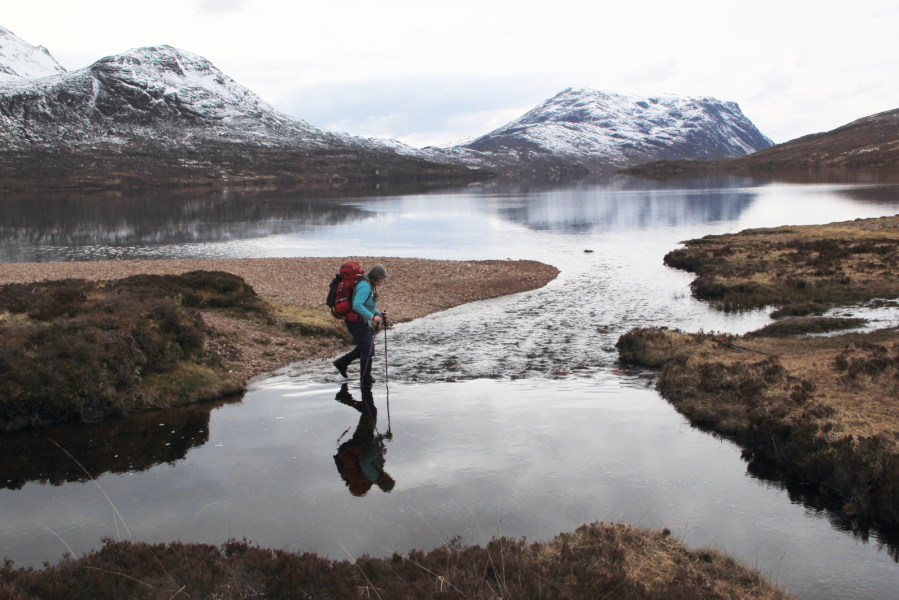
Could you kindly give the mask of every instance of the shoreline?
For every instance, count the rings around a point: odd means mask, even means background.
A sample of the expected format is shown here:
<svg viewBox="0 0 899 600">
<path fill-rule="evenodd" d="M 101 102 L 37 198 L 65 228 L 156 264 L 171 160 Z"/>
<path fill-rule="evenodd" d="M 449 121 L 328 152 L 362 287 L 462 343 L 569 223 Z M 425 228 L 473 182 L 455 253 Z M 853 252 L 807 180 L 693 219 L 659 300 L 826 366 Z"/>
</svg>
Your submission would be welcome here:
<svg viewBox="0 0 899 600">
<path fill-rule="evenodd" d="M 758 600 L 787 600 L 794 598 L 754 568 L 750 568 L 721 551 L 708 548 L 690 549 L 667 530 L 658 531 L 619 524 L 591 523 L 542 543 L 496 537 L 484 546 L 463 544 L 457 537 L 426 553 L 416 550 L 381 558 L 364 555 L 355 560 L 332 559 L 308 552 L 263 548 L 233 538 L 220 545 L 175 542 L 150 544 L 146 542 L 105 540 L 103 547 L 77 558 L 68 556 L 37 571 L 0 564 L 0 587 L 17 600 L 52 597 L 67 598 L 168 598 L 184 592 L 187 597 L 227 600 L 262 596 L 274 598 L 470 598 L 628 598 L 636 600 L 657 600 L 661 598 L 735 598 Z"/>
<path fill-rule="evenodd" d="M 6 292 L 6 309 L 0 308 L 0 329 L 7 333 L 0 348 L 20 365 L 17 373 L 9 372 L 0 382 L 7 396 L 20 400 L 0 403 L 3 414 L 0 431 L 11 431 L 63 422 L 95 422 L 111 415 L 211 400 L 245 391 L 247 381 L 303 360 L 333 356 L 350 345 L 351 337 L 338 331 L 324 303 L 330 281 L 345 260 L 355 260 L 367 268 L 383 263 L 390 276 L 380 287 L 379 309 L 389 311 L 393 323 L 405 322 L 467 303 L 541 288 L 559 274 L 558 269 L 535 261 L 458 261 L 381 257 L 279 258 L 16 263 L 0 263 L 0 291 Z M 153 302 L 168 302 L 168 310 L 184 333 L 171 333 L 168 342 L 153 342 L 161 349 L 195 338 L 188 351 L 174 349 L 176 363 L 143 372 L 141 353 L 134 355 L 135 331 L 144 341 L 162 326 Z M 113 342 L 116 354 L 94 360 L 88 371 L 81 367 L 88 358 L 72 356 L 60 371 L 56 357 L 72 355 L 64 336 L 74 327 L 91 330 L 79 345 L 94 344 L 88 354 L 103 356 Z M 192 282 L 133 278 L 141 275 L 180 276 L 190 272 Z M 33 391 L 45 385 L 39 372 L 53 373 L 55 391 Z M 79 393 L 67 388 L 65 372 L 77 373 Z M 32 349 L 45 358 L 23 362 Z M 100 332 L 95 315 L 108 314 Z M 34 408 L 24 399 L 37 394 Z M 50 317 L 30 313 L 51 310 Z M 92 400 L 105 386 L 102 400 Z M 111 316 L 112 304 L 118 306 L 116 316 Z M 37 331 L 53 332 L 49 338 Z"/>
</svg>

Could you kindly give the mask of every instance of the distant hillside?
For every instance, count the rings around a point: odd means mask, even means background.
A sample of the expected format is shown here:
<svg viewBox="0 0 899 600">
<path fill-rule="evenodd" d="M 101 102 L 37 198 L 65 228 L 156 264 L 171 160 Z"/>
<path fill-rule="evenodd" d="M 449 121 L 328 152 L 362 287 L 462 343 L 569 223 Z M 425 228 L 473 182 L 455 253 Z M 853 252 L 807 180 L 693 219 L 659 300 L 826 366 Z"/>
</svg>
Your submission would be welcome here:
<svg viewBox="0 0 899 600">
<path fill-rule="evenodd" d="M 459 147 L 488 154 L 516 156 L 523 162 L 551 159 L 581 166 L 590 171 L 624 167 L 661 158 L 672 159 L 696 158 L 701 159 L 738 157 L 769 147 L 773 142 L 758 130 L 734 102 L 723 102 L 714 98 L 694 98 L 665 95 L 646 97 L 613 93 L 585 88 L 578 89 L 568 88 L 509 124 Z"/>
<path fill-rule="evenodd" d="M 740 171 L 768 171 L 827 168 L 869 169 L 874 168 L 899 168 L 899 108 L 862 118 L 828 132 L 809 135 L 781 144 L 776 145 L 748 156 L 727 160 L 701 161 L 678 161 L 662 160 L 629 168 L 623 173 L 656 177 L 666 177 L 706 173 Z"/>
</svg>

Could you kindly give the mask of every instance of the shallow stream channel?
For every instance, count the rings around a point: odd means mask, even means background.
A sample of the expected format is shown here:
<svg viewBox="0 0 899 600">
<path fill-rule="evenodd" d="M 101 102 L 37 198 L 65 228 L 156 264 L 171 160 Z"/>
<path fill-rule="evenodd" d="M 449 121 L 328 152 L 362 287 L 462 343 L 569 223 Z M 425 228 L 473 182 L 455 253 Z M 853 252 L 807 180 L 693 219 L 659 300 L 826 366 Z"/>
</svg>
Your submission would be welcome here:
<svg viewBox="0 0 899 600">
<path fill-rule="evenodd" d="M 635 326 L 663 326 L 743 333 L 771 322 L 765 311 L 726 314 L 690 297 L 692 275 L 663 266 L 662 257 L 682 240 L 757 227 L 821 223 L 899 213 L 899 184 L 886 182 L 776 184 L 738 177 L 659 184 L 620 177 L 600 184 L 556 188 L 492 185 L 414 195 L 314 199 L 287 192 L 232 193 L 190 197 L 80 198 L 48 197 L 40 210 L 32 200 L 0 199 L 0 261 L 309 256 L 392 256 L 446 259 L 534 259 L 559 267 L 561 275 L 543 289 L 459 307 L 393 328 L 386 337 L 390 384 L 385 386 L 383 334 L 378 335 L 373 412 L 365 407 L 358 387 L 341 391 L 342 380 L 328 361 L 305 361 L 253 382 L 243 399 L 144 415 L 94 426 L 64 427 L 0 436 L 0 553 L 24 567 L 98 547 L 103 537 L 217 543 L 244 537 L 262 546 L 316 552 L 336 559 L 433 548 L 459 536 L 464 543 L 482 544 L 498 535 L 544 541 L 589 521 L 614 521 L 669 530 L 690 545 L 720 547 L 803 598 L 889 598 L 899 589 L 898 549 L 877 533 L 853 530 L 816 505 L 813 496 L 748 471 L 737 445 L 694 428 L 655 391 L 651 372 L 628 370 L 617 362 L 617 337 Z M 348 473 L 342 461 L 352 451 L 361 457 L 362 477 Z M 881 327 L 899 324 L 899 313 L 865 314 Z M 96 480 L 92 480 L 49 439 L 67 449 Z M 389 285 L 381 301 L 389 309 Z"/>
</svg>

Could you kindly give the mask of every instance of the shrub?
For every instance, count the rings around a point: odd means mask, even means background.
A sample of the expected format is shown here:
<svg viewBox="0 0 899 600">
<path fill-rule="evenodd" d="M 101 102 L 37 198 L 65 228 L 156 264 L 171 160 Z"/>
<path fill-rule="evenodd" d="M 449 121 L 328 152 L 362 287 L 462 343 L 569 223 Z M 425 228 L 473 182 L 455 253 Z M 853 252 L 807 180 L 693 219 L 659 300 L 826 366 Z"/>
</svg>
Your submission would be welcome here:
<svg viewBox="0 0 899 600">
<path fill-rule="evenodd" d="M 27 314 L 30 320 L 3 328 L 0 338 L 0 431 L 64 421 L 96 421 L 107 415 L 124 413 L 142 399 L 142 385 L 148 376 L 172 372 L 183 364 L 203 364 L 216 368 L 221 362 L 205 350 L 205 327 L 197 308 L 219 307 L 265 314 L 269 308 L 241 278 L 220 272 L 194 272 L 179 276 L 140 275 L 106 283 L 70 280 L 25 285 L 17 284 L 0 287 L 0 308 L 14 314 Z"/>
</svg>

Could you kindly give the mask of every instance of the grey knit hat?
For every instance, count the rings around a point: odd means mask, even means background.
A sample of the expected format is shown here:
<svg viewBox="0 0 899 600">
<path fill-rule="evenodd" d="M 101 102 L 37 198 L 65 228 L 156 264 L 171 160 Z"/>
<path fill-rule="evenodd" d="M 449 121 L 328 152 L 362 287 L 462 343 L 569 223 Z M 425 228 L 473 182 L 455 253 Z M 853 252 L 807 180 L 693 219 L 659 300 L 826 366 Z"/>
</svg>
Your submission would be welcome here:
<svg viewBox="0 0 899 600">
<path fill-rule="evenodd" d="M 386 270 L 383 266 L 379 264 L 371 268 L 368 274 L 368 279 L 373 282 L 376 282 L 385 279 L 388 275 Z"/>
</svg>

